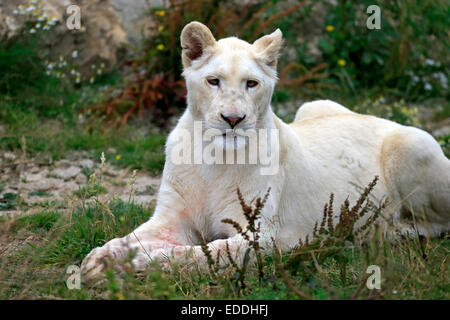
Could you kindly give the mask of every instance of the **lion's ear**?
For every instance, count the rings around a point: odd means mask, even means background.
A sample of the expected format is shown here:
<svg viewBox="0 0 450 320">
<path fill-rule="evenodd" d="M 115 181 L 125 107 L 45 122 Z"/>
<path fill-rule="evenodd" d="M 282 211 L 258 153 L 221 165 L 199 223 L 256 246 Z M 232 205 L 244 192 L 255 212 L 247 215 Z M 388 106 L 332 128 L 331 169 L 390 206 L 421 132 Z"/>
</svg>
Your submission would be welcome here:
<svg viewBox="0 0 450 320">
<path fill-rule="evenodd" d="M 275 30 L 272 34 L 261 37 L 252 44 L 257 54 L 257 57 L 261 59 L 267 65 L 273 68 L 276 68 L 279 55 L 280 55 L 280 50 L 282 46 L 283 41 L 282 37 L 282 33 L 280 29 Z"/>
<path fill-rule="evenodd" d="M 210 48 L 215 46 L 216 41 L 209 28 L 200 22 L 194 21 L 186 25 L 183 29 L 180 37 L 182 50 L 182 60 L 184 68 L 188 68 L 192 63 L 193 61 L 198 59 L 204 55 Z"/>
</svg>

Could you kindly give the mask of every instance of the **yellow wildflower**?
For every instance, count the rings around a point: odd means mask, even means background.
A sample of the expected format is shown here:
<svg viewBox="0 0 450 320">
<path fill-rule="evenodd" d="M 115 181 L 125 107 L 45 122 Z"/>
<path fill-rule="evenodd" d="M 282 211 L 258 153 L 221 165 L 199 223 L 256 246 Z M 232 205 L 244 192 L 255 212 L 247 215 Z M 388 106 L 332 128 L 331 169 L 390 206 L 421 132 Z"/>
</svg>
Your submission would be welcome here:
<svg viewBox="0 0 450 320">
<path fill-rule="evenodd" d="M 117 160 L 120 160 L 121 159 L 121 155 L 119 154 L 115 156 L 116 161 Z"/>
<path fill-rule="evenodd" d="M 116 294 L 118 299 L 119 300 L 125 300 L 125 298 L 122 293 L 118 293 Z"/>
<path fill-rule="evenodd" d="M 161 24 L 158 28 L 158 31 L 161 32 L 164 30 L 164 26 L 162 25 Z"/>
<path fill-rule="evenodd" d="M 161 16 L 161 17 L 165 15 L 165 11 L 163 10 L 157 10 L 159 11 L 155 11 L 155 15 L 160 16 Z"/>
<path fill-rule="evenodd" d="M 345 66 L 346 65 L 346 61 L 342 59 L 339 59 L 338 61 L 338 65 L 341 66 Z"/>
<path fill-rule="evenodd" d="M 330 25 L 327 25 L 326 27 L 326 31 L 330 32 L 334 31 L 334 26 Z"/>
<path fill-rule="evenodd" d="M 164 50 L 165 46 L 162 44 L 158 44 L 160 45 L 157 45 L 156 49 L 160 51 Z"/>
</svg>

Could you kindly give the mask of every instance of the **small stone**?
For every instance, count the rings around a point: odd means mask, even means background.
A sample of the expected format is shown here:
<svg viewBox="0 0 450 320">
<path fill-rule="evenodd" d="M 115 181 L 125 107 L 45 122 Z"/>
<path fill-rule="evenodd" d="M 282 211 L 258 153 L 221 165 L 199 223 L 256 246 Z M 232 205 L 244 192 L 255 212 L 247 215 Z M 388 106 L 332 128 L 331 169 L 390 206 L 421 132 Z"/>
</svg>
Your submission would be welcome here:
<svg viewBox="0 0 450 320">
<path fill-rule="evenodd" d="M 160 181 L 160 179 L 152 177 L 146 176 L 138 176 L 136 179 L 136 184 L 135 182 L 134 189 L 136 190 L 137 194 L 144 195 L 154 195 L 157 191 L 159 187 Z"/>
<path fill-rule="evenodd" d="M 68 181 L 61 185 L 59 191 L 62 194 L 70 194 L 70 193 L 79 189 L 79 185 L 76 182 L 72 181 Z"/>
<path fill-rule="evenodd" d="M 71 179 L 77 176 L 81 171 L 81 169 L 77 167 L 73 166 L 68 167 L 70 168 L 60 168 L 56 169 L 52 172 L 55 177 L 67 180 Z"/>
<path fill-rule="evenodd" d="M 432 134 L 433 136 L 438 137 L 444 137 L 450 135 L 450 125 L 448 126 L 444 126 L 433 131 Z"/>
<path fill-rule="evenodd" d="M 20 178 L 26 181 L 27 182 L 33 182 L 41 180 L 47 177 L 48 171 L 49 170 L 45 169 L 41 171 L 36 173 L 26 172 L 22 172 L 20 176 Z"/>
<path fill-rule="evenodd" d="M 86 176 L 82 174 L 78 174 L 75 178 L 75 182 L 81 185 L 87 183 L 87 178 Z"/>
<path fill-rule="evenodd" d="M 59 179 L 51 178 L 43 178 L 43 179 L 36 181 L 31 182 L 29 183 L 25 183 L 22 185 L 23 189 L 33 191 L 47 191 L 52 189 L 56 189 L 64 184 L 63 180 Z"/>
<path fill-rule="evenodd" d="M 14 153 L 10 152 L 5 152 L 3 153 L 3 157 L 5 160 L 14 161 L 16 159 L 16 155 Z"/>
<path fill-rule="evenodd" d="M 155 196 L 137 195 L 135 195 L 131 197 L 131 203 L 132 201 L 134 204 L 143 205 L 148 205 L 152 203 L 156 198 Z M 123 201 L 128 202 L 130 199 L 129 195 L 128 194 L 124 194 L 119 196 L 119 198 Z"/>
<path fill-rule="evenodd" d="M 79 164 L 82 168 L 86 168 L 91 169 L 94 167 L 94 161 L 90 159 L 84 159 L 80 161 Z"/>
<path fill-rule="evenodd" d="M 32 166 L 34 167 L 30 168 L 29 172 L 33 174 L 35 174 L 41 171 L 41 168 L 38 166 Z"/>
<path fill-rule="evenodd" d="M 113 168 L 108 166 L 108 167 L 105 168 L 104 173 L 109 176 L 111 177 L 115 177 L 119 175 L 120 173 L 121 172 Z"/>
<path fill-rule="evenodd" d="M 71 166 L 71 162 L 68 160 L 63 159 L 63 160 L 56 161 L 54 164 L 55 167 L 67 167 Z"/>
</svg>

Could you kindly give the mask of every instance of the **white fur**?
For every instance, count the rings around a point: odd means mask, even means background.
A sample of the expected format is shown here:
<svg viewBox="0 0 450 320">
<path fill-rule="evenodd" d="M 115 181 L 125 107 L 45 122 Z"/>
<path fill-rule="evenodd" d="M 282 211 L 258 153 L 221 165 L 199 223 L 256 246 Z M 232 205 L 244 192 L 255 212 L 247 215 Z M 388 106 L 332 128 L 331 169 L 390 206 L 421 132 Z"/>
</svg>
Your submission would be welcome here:
<svg viewBox="0 0 450 320">
<path fill-rule="evenodd" d="M 297 244 L 299 239 L 311 234 L 315 223 L 322 217 L 323 207 L 333 192 L 335 196 L 335 210 L 348 197 L 352 204 L 359 197 L 361 190 L 377 175 L 381 177 L 373 193 L 375 200 L 389 199 L 389 206 L 384 214 L 387 222 L 393 222 L 393 228 L 408 233 L 414 229 L 407 212 L 414 213 L 419 233 L 432 236 L 450 229 L 450 162 L 444 155 L 437 142 L 427 132 L 371 116 L 357 114 L 332 101 L 323 100 L 306 103 L 298 110 L 294 123 L 287 125 L 272 112 L 270 101 L 276 81 L 276 60 L 281 44 L 281 34 L 279 30 L 251 44 L 235 38 L 227 38 L 216 42 L 207 27 L 194 21 L 185 27 L 182 37 L 184 73 L 188 90 L 188 107 L 168 139 L 166 149 L 166 161 L 155 211 L 151 219 L 126 237 L 113 239 L 104 246 L 93 250 L 83 261 L 83 271 L 87 279 L 95 279 L 103 267 L 101 258 L 105 256 L 124 257 L 130 247 L 138 251 L 133 263 L 138 270 L 143 270 L 153 258 L 164 264 L 165 256 L 184 263 L 194 260 L 205 263 L 196 232 L 200 232 L 215 254 L 219 249 L 223 254 L 227 241 L 234 255 L 242 254 L 243 241 L 231 226 L 220 221 L 225 218 L 231 218 L 246 225 L 235 191 L 239 188 L 247 202 L 264 195 L 267 189 L 271 188 L 270 196 L 262 214 L 262 240 L 267 248 L 271 248 L 271 236 L 275 239 L 279 247 L 285 250 Z M 230 126 L 220 117 L 220 113 L 245 114 L 247 118 L 237 126 L 241 128 L 275 128 L 279 130 L 280 166 L 278 173 L 271 176 L 261 176 L 258 165 L 240 165 L 172 164 L 170 157 L 171 151 L 177 142 L 174 137 L 178 131 L 184 129 L 193 132 L 193 120 L 202 121 L 205 128 L 214 128 L 224 131 Z M 205 80 L 211 76 L 220 78 L 220 86 L 212 86 Z M 260 82 L 256 88 L 246 88 L 248 78 Z"/>
</svg>

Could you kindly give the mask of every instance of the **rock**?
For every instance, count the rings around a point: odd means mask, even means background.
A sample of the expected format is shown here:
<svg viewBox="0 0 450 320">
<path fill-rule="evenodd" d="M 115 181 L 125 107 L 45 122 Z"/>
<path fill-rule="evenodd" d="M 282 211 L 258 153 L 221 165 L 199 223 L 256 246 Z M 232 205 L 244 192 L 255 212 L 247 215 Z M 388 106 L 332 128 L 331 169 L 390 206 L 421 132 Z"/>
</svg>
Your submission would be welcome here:
<svg viewBox="0 0 450 320">
<path fill-rule="evenodd" d="M 60 179 L 50 178 L 46 178 L 28 183 L 24 183 L 20 186 L 24 189 L 30 191 L 46 191 L 57 188 L 64 184 L 64 181 Z"/>
<path fill-rule="evenodd" d="M 6 151 L 8 152 L 4 152 L 2 156 L 5 160 L 12 161 L 14 161 L 16 159 L 16 155 L 14 153 L 10 152 Z"/>
<path fill-rule="evenodd" d="M 94 161 L 90 159 L 84 159 L 80 161 L 79 164 L 82 168 L 86 168 L 91 169 L 94 167 Z"/>
<path fill-rule="evenodd" d="M 28 205 L 36 205 L 43 202 L 44 201 L 53 201 L 56 199 L 52 197 L 51 198 L 47 197 L 35 196 L 30 196 L 26 198 L 25 201 Z"/>
<path fill-rule="evenodd" d="M 108 166 L 103 170 L 105 171 L 103 171 L 105 175 L 107 175 L 111 177 L 115 177 L 119 176 L 121 172 L 118 170 L 110 166 Z"/>
<path fill-rule="evenodd" d="M 27 172 L 22 172 L 20 178 L 25 180 L 27 182 L 34 182 L 39 181 L 46 178 L 48 174 L 48 169 L 45 169 L 37 173 Z"/>
<path fill-rule="evenodd" d="M 67 0 L 40 0 L 43 6 L 42 10 L 36 9 L 40 16 L 45 13 L 49 18 L 43 21 L 38 21 L 39 15 L 32 20 L 25 21 L 25 15 L 20 14 L 22 10 L 18 10 L 19 5 L 25 5 L 25 10 L 29 4 L 36 8 L 37 6 L 22 0 L 0 1 L 0 41 L 20 35 L 26 23 L 30 24 L 25 31 L 29 33 L 32 27 L 40 23 L 39 29 L 43 28 L 51 18 L 57 19 L 56 24 L 47 31 L 48 35 L 42 37 L 43 41 L 39 48 L 39 53 L 44 59 L 58 63 L 61 55 L 68 64 L 75 66 L 75 70 L 82 73 L 81 79 L 85 80 L 92 76 L 97 74 L 98 67 L 104 64 L 102 72 L 107 72 L 115 67 L 123 50 L 123 44 L 127 42 L 127 38 L 119 18 L 109 0 L 80 0 L 75 3 L 80 7 L 81 19 L 81 29 L 68 30 L 66 23 L 69 17 L 66 11 L 73 1 Z M 28 17 L 32 13 L 27 13 Z M 92 68 L 93 64 L 97 67 Z"/>
<path fill-rule="evenodd" d="M 30 168 L 29 171 L 30 173 L 35 174 L 41 171 L 41 168 L 38 166 L 34 166 Z"/>
<path fill-rule="evenodd" d="M 5 217 L 12 217 L 21 213 L 21 211 L 19 210 L 7 210 L 9 211 L 4 210 L 0 210 L 0 217 L 4 216 Z"/>
<path fill-rule="evenodd" d="M 87 182 L 87 177 L 84 175 L 80 173 L 81 174 L 78 174 L 75 178 L 75 182 L 79 184 L 80 185 L 86 184 Z"/>
<path fill-rule="evenodd" d="M 137 194 L 144 195 L 151 195 L 151 196 L 155 195 L 159 187 L 160 181 L 160 179 L 152 177 L 146 176 L 138 176 L 136 179 L 136 184 L 135 182 L 134 189 L 135 189 Z"/>
<path fill-rule="evenodd" d="M 63 180 L 68 180 L 76 177 L 81 171 L 81 170 L 79 167 L 71 166 L 68 168 L 58 168 L 53 171 L 52 174 L 58 178 L 65 179 Z"/>
<path fill-rule="evenodd" d="M 147 205 L 152 204 L 152 202 L 156 201 L 156 197 L 154 196 L 135 195 L 131 198 L 131 202 L 141 205 Z M 129 194 L 123 194 L 119 196 L 119 200 L 120 199 L 125 202 L 128 202 L 130 198 L 129 199 Z"/>
<path fill-rule="evenodd" d="M 433 131 L 432 134 L 435 137 L 444 137 L 450 135 L 450 125 L 446 126 L 444 126 Z"/>
<path fill-rule="evenodd" d="M 67 181 L 69 182 L 65 182 L 58 190 L 59 195 L 60 194 L 64 194 L 66 195 L 71 193 L 79 189 L 79 185 L 76 182 L 72 181 Z"/>
<path fill-rule="evenodd" d="M 136 0 L 132 1 L 126 0 L 111 0 L 111 4 L 115 9 L 121 20 L 125 31 L 127 34 L 129 40 L 133 43 L 137 44 L 141 41 L 142 37 L 148 36 L 148 32 L 149 14 L 150 6 L 157 7 L 162 7 L 163 5 L 162 0 L 152 0 L 149 4 L 148 0 Z"/>
<path fill-rule="evenodd" d="M 65 159 L 61 160 L 55 161 L 54 166 L 60 168 L 58 167 L 63 167 L 65 168 L 70 166 L 73 164 L 68 160 Z"/>
</svg>

